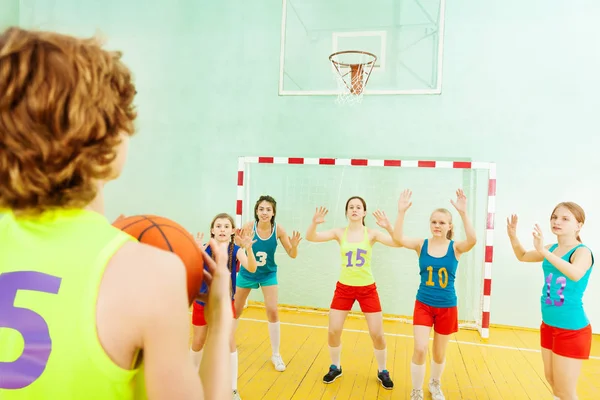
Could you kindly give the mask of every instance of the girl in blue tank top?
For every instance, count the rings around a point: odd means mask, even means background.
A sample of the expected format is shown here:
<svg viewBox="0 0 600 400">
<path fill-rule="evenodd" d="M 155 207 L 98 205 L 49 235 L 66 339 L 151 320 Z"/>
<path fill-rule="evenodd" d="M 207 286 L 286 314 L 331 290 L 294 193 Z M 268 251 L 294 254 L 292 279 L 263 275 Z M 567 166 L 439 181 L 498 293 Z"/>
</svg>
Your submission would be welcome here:
<svg viewBox="0 0 600 400">
<path fill-rule="evenodd" d="M 416 298 L 413 317 L 414 347 L 411 365 L 412 388 L 411 399 L 424 399 L 423 386 L 426 368 L 425 364 L 431 328 L 435 331 L 431 364 L 431 375 L 428 387 L 433 400 L 443 400 L 444 396 L 441 387 L 441 377 L 445 364 L 445 352 L 451 334 L 458 331 L 458 321 L 457 300 L 454 284 L 458 261 L 461 255 L 471 250 L 476 245 L 476 236 L 474 228 L 467 214 L 467 199 L 461 188 L 456 191 L 457 201 L 450 201 L 459 214 L 464 225 L 467 240 L 457 241 L 452 240 L 453 234 L 452 214 L 445 208 L 436 209 L 430 216 L 430 226 L 432 237 L 427 239 L 415 238 L 408 238 L 403 235 L 403 226 L 405 213 L 412 204 L 410 190 L 403 191 L 398 202 L 398 214 L 393 237 L 402 246 L 415 251 L 419 257 L 419 265 L 421 281 Z"/>
<path fill-rule="evenodd" d="M 581 243 L 579 233 L 585 221 L 585 211 L 574 202 L 562 202 L 557 205 L 551 214 L 550 222 L 552 231 L 557 238 L 557 243 L 544 246 L 543 234 L 540 227 L 536 224 L 533 231 L 533 250 L 526 251 L 517 238 L 516 231 L 518 219 L 516 215 L 512 215 L 507 221 L 507 230 L 515 256 L 521 262 L 541 262 L 544 276 L 540 298 L 542 321 L 540 329 L 540 338 L 545 375 L 553 391 L 555 398 L 562 399 L 577 399 L 577 382 L 583 360 L 589 358 L 592 339 L 592 330 L 583 306 L 583 296 L 586 290 L 594 261 L 592 251 Z M 556 376 L 565 374 L 572 378 L 556 380 Z"/>
<path fill-rule="evenodd" d="M 278 303 L 278 296 L 277 265 L 275 259 L 276 248 L 279 240 L 290 257 L 296 258 L 298 245 L 301 239 L 300 233 L 295 230 L 290 238 L 282 225 L 275 223 L 276 209 L 276 200 L 270 196 L 261 196 L 255 204 L 254 211 L 255 221 L 246 224 L 243 229 L 252 231 L 254 243 L 252 247 L 258 266 L 256 272 L 252 273 L 243 266 L 241 266 L 236 282 L 235 308 L 237 320 L 241 315 L 246 301 L 252 289 L 262 288 L 267 316 L 269 333 L 272 349 L 271 361 L 277 371 L 284 371 L 286 367 L 280 354 L 280 326 L 277 307 Z"/>
<path fill-rule="evenodd" d="M 238 265 L 244 265 L 249 271 L 255 271 L 257 267 L 252 247 L 253 241 L 249 231 L 237 229 L 233 218 L 228 213 L 220 213 L 215 216 L 210 225 L 210 237 L 215 239 L 219 246 L 226 247 L 228 256 L 227 266 L 229 270 L 231 279 L 231 297 L 232 307 L 235 291 Z M 208 325 L 204 313 L 205 304 L 201 300 L 196 300 L 193 305 L 192 316 L 193 337 L 190 352 L 193 364 L 198 371 L 201 362 L 204 345 L 208 334 Z M 232 329 L 230 336 L 230 359 L 232 374 L 232 381 L 233 399 L 240 399 L 237 391 L 238 365 L 238 356 L 235 339 L 235 329 Z M 196 242 L 212 259 L 213 255 L 211 247 L 203 243 L 203 234 L 198 233 Z M 208 292 L 208 285 L 204 281 L 199 293 L 203 294 Z M 233 243 L 235 238 L 238 244 Z M 205 266 L 207 272 L 209 267 Z"/>
</svg>

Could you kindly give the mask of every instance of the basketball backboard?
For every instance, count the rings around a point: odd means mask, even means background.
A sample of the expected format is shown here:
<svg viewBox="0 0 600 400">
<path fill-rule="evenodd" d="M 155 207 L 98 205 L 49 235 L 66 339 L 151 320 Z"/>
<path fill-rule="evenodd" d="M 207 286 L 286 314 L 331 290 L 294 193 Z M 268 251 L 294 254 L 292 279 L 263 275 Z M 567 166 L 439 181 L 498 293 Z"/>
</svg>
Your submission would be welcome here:
<svg viewBox="0 0 600 400">
<path fill-rule="evenodd" d="M 442 64 L 445 0 L 374 0 L 359 2 L 344 0 L 283 0 L 282 14 L 279 95 L 337 95 L 339 91 L 335 76 L 335 70 L 328 58 L 334 52 L 346 50 L 361 50 L 375 54 L 378 58 L 363 94 L 391 95 L 404 94 L 440 94 L 442 82 Z"/>
</svg>

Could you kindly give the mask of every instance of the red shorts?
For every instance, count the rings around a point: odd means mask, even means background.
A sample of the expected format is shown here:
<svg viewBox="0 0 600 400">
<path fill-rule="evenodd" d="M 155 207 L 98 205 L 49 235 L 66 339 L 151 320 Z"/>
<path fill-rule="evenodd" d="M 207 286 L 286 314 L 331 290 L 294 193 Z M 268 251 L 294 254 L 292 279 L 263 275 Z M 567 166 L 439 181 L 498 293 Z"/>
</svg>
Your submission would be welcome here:
<svg viewBox="0 0 600 400">
<path fill-rule="evenodd" d="M 549 350 L 558 355 L 570 358 L 588 360 L 590 355 L 592 338 L 592 330 L 590 325 L 578 330 L 571 330 L 554 327 L 546 324 L 542 322 L 540 329 L 541 347 Z"/>
<path fill-rule="evenodd" d="M 429 306 L 417 300 L 416 299 L 413 316 L 413 325 L 419 325 L 431 327 L 433 326 L 436 333 L 443 335 L 449 335 L 458 332 L 458 314 L 457 307 L 442 308 Z"/>
<path fill-rule="evenodd" d="M 192 316 L 192 324 L 195 326 L 206 326 L 207 322 L 204 315 L 204 305 L 202 305 L 194 301 L 193 305 Z M 235 319 L 236 314 L 235 310 L 234 301 L 232 301 L 232 308 L 234 317 Z"/>
<path fill-rule="evenodd" d="M 365 286 L 350 286 L 337 282 L 333 299 L 330 306 L 331 309 L 346 311 L 350 311 L 355 301 L 358 301 L 360 308 L 363 313 L 368 313 L 381 312 L 382 310 L 377 290 L 375 283 Z"/>
</svg>

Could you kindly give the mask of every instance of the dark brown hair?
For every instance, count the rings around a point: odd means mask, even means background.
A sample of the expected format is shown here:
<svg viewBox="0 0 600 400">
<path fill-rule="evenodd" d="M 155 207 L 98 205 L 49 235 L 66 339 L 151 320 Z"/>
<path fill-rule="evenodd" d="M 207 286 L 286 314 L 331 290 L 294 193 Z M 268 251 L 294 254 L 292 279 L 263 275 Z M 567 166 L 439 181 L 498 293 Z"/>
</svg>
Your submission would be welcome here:
<svg viewBox="0 0 600 400">
<path fill-rule="evenodd" d="M 360 200 L 364 208 L 365 213 L 367 210 L 367 206 L 365 201 L 362 197 L 358 196 L 354 196 L 352 197 L 351 197 L 347 200 L 345 208 L 345 214 L 347 214 L 348 209 L 350 201 L 354 199 L 356 199 Z M 365 225 L 365 217 L 363 217 L 362 222 L 363 226 Z"/>
<path fill-rule="evenodd" d="M 111 167 L 123 134 L 133 135 L 136 114 L 132 103 L 136 92 L 129 69 L 120 61 L 122 53 L 105 51 L 97 39 L 82 39 L 51 32 L 30 31 L 13 27 L 0 34 L 0 178 L 3 186 L 0 195 L 0 208 L 12 209 L 16 213 L 39 213 L 52 208 L 83 208 L 96 197 L 98 181 L 110 179 L 113 172 Z"/>
<path fill-rule="evenodd" d="M 261 195 L 255 204 L 254 211 L 255 221 L 258 222 L 259 220 L 257 212 L 259 206 L 261 202 L 265 201 L 271 204 L 273 208 L 273 216 L 271 219 L 271 225 L 273 229 L 276 213 L 276 202 L 274 198 L 268 195 Z"/>
</svg>

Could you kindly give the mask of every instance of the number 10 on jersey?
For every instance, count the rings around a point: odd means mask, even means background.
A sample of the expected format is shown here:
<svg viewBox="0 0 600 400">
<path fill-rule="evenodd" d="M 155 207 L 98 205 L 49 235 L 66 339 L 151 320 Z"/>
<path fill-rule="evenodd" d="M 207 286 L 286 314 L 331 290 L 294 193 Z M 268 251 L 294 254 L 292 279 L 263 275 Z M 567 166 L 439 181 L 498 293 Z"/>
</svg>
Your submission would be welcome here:
<svg viewBox="0 0 600 400">
<path fill-rule="evenodd" d="M 438 279 L 439 285 L 441 288 L 445 288 L 447 286 L 448 282 L 448 274 L 447 269 L 443 267 L 438 270 Z M 432 265 L 427 267 L 428 275 L 428 280 L 425 282 L 426 286 L 435 286 L 435 283 L 432 278 L 433 278 L 433 269 Z"/>
</svg>

